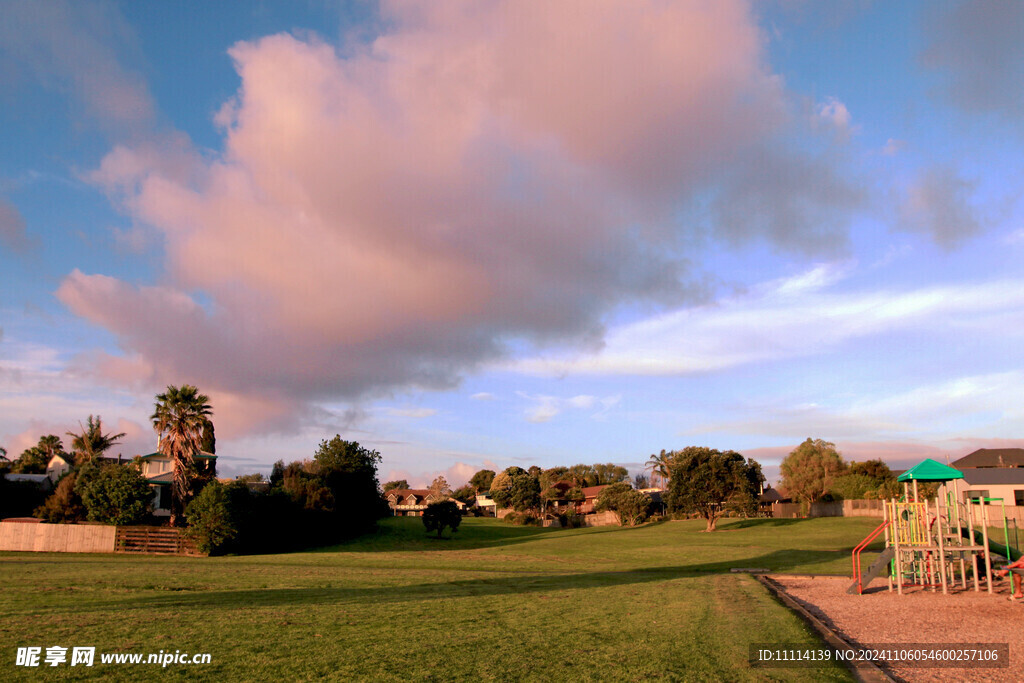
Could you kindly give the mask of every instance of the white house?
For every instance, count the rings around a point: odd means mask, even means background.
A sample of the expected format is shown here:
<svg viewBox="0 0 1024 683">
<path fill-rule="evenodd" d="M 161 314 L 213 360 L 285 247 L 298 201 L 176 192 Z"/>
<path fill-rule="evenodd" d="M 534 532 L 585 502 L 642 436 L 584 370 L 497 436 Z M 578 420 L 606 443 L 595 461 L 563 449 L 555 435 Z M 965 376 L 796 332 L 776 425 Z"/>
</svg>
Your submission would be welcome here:
<svg viewBox="0 0 1024 683">
<path fill-rule="evenodd" d="M 155 490 L 156 494 L 153 501 L 153 516 L 169 516 L 171 503 L 171 487 L 174 473 L 173 462 L 171 458 L 158 452 L 140 456 L 141 464 L 141 474 Z M 194 458 L 197 472 L 202 475 L 214 475 L 216 470 L 216 455 L 200 451 Z"/>
</svg>

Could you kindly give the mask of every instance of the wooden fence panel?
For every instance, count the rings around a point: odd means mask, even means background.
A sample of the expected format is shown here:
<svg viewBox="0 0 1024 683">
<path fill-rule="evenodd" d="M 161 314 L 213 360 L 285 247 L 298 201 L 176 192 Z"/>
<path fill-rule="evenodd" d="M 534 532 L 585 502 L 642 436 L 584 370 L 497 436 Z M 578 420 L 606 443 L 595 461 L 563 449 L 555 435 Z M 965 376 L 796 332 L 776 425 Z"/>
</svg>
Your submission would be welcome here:
<svg viewBox="0 0 1024 683">
<path fill-rule="evenodd" d="M 181 529 L 169 527 L 135 526 L 117 527 L 115 551 L 121 553 L 135 553 L 202 556 L 194 540 L 184 535 Z"/>
<path fill-rule="evenodd" d="M 11 551 L 46 552 L 107 553 L 114 552 L 116 528 L 111 526 L 97 525 L 0 523 L 0 550 Z"/>
</svg>

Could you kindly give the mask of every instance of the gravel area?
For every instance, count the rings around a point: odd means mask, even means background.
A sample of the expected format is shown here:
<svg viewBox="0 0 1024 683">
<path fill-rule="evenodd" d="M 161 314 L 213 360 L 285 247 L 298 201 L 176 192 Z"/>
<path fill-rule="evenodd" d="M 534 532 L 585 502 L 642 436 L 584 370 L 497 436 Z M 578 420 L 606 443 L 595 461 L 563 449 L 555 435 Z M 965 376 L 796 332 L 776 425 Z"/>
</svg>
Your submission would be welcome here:
<svg viewBox="0 0 1024 683">
<path fill-rule="evenodd" d="M 862 595 L 847 595 L 846 590 L 851 581 L 847 578 L 773 575 L 772 579 L 782 586 L 786 592 L 850 643 L 856 645 L 895 645 L 901 643 L 932 643 L 955 644 L 978 643 L 1010 643 L 1010 668 L 914 668 L 896 665 L 882 667 L 888 674 L 902 681 L 1024 681 L 1024 601 L 1010 602 L 1008 582 L 995 583 L 993 596 L 983 590 L 976 594 L 973 589 L 952 591 L 949 595 L 918 588 L 906 589 L 903 596 L 888 591 L 886 581 L 878 580 Z"/>
</svg>

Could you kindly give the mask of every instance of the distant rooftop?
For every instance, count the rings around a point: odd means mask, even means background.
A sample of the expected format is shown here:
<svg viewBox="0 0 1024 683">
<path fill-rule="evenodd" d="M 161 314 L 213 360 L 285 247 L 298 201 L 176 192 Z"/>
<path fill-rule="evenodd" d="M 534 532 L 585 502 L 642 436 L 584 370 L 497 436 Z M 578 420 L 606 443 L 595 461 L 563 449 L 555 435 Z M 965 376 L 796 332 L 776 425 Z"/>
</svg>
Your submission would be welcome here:
<svg viewBox="0 0 1024 683">
<path fill-rule="evenodd" d="M 1024 468 L 1024 448 L 983 449 L 975 451 L 951 463 L 952 467 L 962 470 L 966 468 Z"/>
</svg>

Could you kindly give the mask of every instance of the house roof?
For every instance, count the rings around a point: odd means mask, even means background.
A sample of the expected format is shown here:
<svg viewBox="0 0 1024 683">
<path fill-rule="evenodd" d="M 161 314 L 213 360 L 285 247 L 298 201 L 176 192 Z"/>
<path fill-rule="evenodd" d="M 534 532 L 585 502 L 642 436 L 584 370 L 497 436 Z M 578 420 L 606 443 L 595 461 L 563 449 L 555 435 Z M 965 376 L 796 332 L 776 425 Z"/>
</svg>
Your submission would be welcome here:
<svg viewBox="0 0 1024 683">
<path fill-rule="evenodd" d="M 206 460 L 213 460 L 218 457 L 214 454 L 203 452 L 202 451 L 192 457 L 195 459 Z M 155 452 L 140 456 L 139 457 L 144 460 L 154 458 L 160 458 L 167 459 L 168 456 L 158 452 Z"/>
<path fill-rule="evenodd" d="M 1024 485 L 1024 468 L 968 468 L 963 471 L 964 479 L 968 485 Z"/>
<path fill-rule="evenodd" d="M 965 478 L 963 473 L 959 470 L 931 459 L 926 459 L 916 465 L 898 476 L 897 480 L 901 482 L 910 481 L 920 481 L 939 482 Z"/>
<path fill-rule="evenodd" d="M 1013 448 L 989 449 L 981 448 L 955 461 L 951 465 L 960 469 L 969 468 L 1024 467 L 1024 448 Z"/>
<path fill-rule="evenodd" d="M 582 489 L 585 498 L 596 498 L 604 488 L 605 488 L 609 485 L 599 485 L 601 486 L 586 487 Z"/>
<path fill-rule="evenodd" d="M 55 459 L 58 459 L 66 464 L 70 466 L 74 466 L 74 459 L 72 455 L 65 453 L 54 453 L 50 460 L 48 461 L 47 465 L 48 469 Z"/>
<path fill-rule="evenodd" d="M 763 491 L 759 496 L 759 502 L 771 503 L 789 500 L 789 498 L 783 494 L 779 489 L 769 488 Z"/>
<path fill-rule="evenodd" d="M 172 484 L 174 472 L 172 471 L 165 472 L 147 477 L 147 482 L 153 484 Z"/>
</svg>

